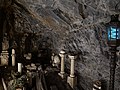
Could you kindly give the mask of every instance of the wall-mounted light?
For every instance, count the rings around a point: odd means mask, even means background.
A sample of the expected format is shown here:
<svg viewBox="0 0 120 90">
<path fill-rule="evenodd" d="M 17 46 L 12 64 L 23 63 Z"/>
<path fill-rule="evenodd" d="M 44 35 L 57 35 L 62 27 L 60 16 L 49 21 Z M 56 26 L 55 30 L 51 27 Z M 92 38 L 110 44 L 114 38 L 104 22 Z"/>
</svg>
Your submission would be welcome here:
<svg viewBox="0 0 120 90">
<path fill-rule="evenodd" d="M 120 44 L 120 21 L 118 20 L 119 16 L 118 14 L 114 15 L 111 15 L 111 20 L 107 25 L 108 39 L 108 45 L 111 46 L 119 46 Z"/>
</svg>

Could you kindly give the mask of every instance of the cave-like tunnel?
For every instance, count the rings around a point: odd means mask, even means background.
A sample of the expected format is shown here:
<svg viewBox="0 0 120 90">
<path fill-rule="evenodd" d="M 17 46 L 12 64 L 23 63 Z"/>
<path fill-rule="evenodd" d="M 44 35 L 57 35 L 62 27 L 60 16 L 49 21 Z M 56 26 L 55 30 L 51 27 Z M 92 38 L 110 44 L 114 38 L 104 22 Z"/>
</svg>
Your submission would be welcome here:
<svg viewBox="0 0 120 90">
<path fill-rule="evenodd" d="M 113 52 L 110 52 L 110 46 L 108 43 L 107 27 L 111 20 L 111 16 L 120 15 L 120 1 L 118 0 L 1 0 L 0 3 L 0 54 L 1 52 L 0 59 L 0 75 L 1 79 L 0 84 L 0 90 L 20 90 L 17 88 L 21 88 L 27 90 L 86 90 L 120 90 L 120 60 L 119 53 L 115 54 L 120 50 L 115 51 L 113 61 L 111 56 Z M 111 31 L 109 38 L 113 37 L 111 33 L 115 30 L 116 24 L 111 24 L 115 26 Z M 98 89 L 93 85 L 96 81 L 101 87 Z M 118 18 L 117 28 L 120 26 L 119 19 L 120 21 L 120 16 Z M 116 36 L 120 34 L 118 30 L 116 28 Z M 114 38 L 110 39 L 114 41 Z M 119 44 L 116 45 L 119 46 Z"/>
</svg>

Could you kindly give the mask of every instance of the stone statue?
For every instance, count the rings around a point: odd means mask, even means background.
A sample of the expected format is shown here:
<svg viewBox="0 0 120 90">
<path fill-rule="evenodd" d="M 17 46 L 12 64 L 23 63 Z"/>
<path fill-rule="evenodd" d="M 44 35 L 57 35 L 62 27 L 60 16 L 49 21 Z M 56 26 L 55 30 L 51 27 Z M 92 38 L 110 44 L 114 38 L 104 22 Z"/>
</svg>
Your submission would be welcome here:
<svg viewBox="0 0 120 90">
<path fill-rule="evenodd" d="M 4 51 L 8 50 L 9 46 L 9 42 L 7 38 L 7 34 L 6 33 L 3 39 L 2 46 L 2 50 Z"/>
</svg>

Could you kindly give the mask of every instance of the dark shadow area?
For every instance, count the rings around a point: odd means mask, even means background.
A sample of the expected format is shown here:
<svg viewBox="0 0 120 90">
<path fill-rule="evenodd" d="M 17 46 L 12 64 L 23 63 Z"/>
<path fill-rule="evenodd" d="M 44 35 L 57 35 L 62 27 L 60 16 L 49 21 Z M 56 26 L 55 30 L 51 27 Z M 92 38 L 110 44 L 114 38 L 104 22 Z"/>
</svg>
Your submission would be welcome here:
<svg viewBox="0 0 120 90">
<path fill-rule="evenodd" d="M 100 80 L 102 84 L 101 88 L 102 86 L 102 90 L 107 90 L 108 84 L 107 86 L 107 81 L 105 80 Z"/>
<path fill-rule="evenodd" d="M 3 31 L 4 23 L 6 16 L 4 12 L 4 9 L 1 8 L 0 11 L 0 42 L 2 42 L 3 38 Z M 0 54 L 2 50 L 2 43 L 0 43 Z"/>
<path fill-rule="evenodd" d="M 49 88 L 52 86 L 56 86 L 58 90 L 72 90 L 69 85 L 65 82 L 63 80 L 56 72 L 48 72 L 45 77 L 47 84 L 46 82 L 48 89 L 48 90 L 52 90 Z"/>
</svg>

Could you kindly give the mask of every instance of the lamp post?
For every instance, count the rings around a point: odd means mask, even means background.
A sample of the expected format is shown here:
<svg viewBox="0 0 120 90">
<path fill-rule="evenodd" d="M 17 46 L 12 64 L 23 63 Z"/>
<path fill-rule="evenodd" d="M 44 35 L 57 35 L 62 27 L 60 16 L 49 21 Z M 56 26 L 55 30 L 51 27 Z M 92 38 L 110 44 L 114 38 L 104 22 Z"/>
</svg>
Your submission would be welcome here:
<svg viewBox="0 0 120 90">
<path fill-rule="evenodd" d="M 116 61 L 117 57 L 116 59 L 117 55 L 116 56 L 117 49 L 116 49 L 120 44 L 120 21 L 118 19 L 119 15 L 117 14 L 115 15 L 111 15 L 111 21 L 107 24 L 107 28 L 108 32 L 107 30 L 108 34 L 108 44 L 110 48 L 109 52 L 110 50 L 110 77 L 109 86 L 109 90 L 114 90 L 114 83 L 115 75 Z"/>
</svg>

